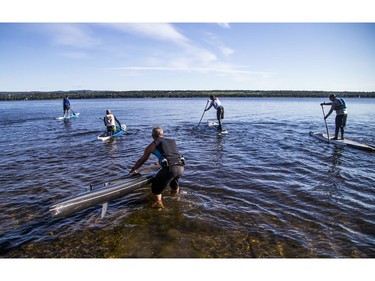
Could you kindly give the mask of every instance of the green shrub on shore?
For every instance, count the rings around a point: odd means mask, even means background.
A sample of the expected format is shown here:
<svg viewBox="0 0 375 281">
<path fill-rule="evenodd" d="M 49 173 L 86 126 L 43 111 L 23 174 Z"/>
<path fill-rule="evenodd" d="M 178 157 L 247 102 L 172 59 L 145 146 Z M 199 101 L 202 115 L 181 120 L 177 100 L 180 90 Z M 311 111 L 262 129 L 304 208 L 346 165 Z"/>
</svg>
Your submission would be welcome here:
<svg viewBox="0 0 375 281">
<path fill-rule="evenodd" d="M 0 92 L 0 100 L 44 100 L 63 99 L 67 94 L 71 99 L 116 98 L 190 98 L 207 97 L 210 95 L 216 95 L 220 97 L 292 97 L 326 97 L 333 93 L 345 97 L 375 98 L 375 92 L 331 91 L 288 91 L 284 90 L 274 91 L 248 90 L 175 90 L 169 91 L 165 90 L 133 91 L 100 91 L 78 90 L 76 91 L 61 91 L 41 92 L 37 91 L 27 92 Z"/>
</svg>

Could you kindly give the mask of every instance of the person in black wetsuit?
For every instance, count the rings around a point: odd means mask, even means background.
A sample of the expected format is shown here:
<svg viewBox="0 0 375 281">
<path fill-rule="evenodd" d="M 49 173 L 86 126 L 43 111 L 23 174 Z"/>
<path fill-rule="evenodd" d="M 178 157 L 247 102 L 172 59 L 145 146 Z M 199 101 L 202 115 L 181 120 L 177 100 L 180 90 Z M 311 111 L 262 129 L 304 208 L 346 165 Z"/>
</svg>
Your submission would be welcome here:
<svg viewBox="0 0 375 281">
<path fill-rule="evenodd" d="M 156 208 L 163 208 L 162 193 L 169 183 L 171 190 L 171 194 L 177 194 L 179 190 L 179 178 L 183 175 L 185 162 L 183 156 L 179 152 L 174 139 L 164 138 L 164 133 L 161 127 L 154 127 L 152 131 L 152 138 L 155 140 L 147 146 L 143 154 L 131 169 L 130 173 L 136 173 L 136 170 L 142 166 L 149 158 L 150 154 L 154 154 L 158 159 L 158 161 L 162 168 L 156 175 L 152 182 L 151 190 L 156 197 L 156 201 L 152 206 Z"/>
<path fill-rule="evenodd" d="M 336 140 L 338 139 L 338 135 L 340 128 L 341 130 L 341 139 L 344 140 L 344 129 L 346 125 L 347 117 L 347 110 L 346 103 L 344 99 L 336 96 L 335 94 L 330 94 L 329 98 L 331 102 L 327 103 L 321 103 L 321 106 L 326 105 L 331 105 L 331 109 L 330 110 L 324 118 L 325 119 L 327 119 L 334 110 L 336 111 L 335 126 L 335 137 L 332 139 Z"/>
</svg>

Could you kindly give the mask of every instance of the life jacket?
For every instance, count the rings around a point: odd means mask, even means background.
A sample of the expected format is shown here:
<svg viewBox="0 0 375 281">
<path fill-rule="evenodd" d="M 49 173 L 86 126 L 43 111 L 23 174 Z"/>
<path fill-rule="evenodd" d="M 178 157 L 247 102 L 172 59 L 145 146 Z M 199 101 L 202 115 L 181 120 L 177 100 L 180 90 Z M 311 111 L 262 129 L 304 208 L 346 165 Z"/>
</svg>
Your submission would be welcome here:
<svg viewBox="0 0 375 281">
<path fill-rule="evenodd" d="M 180 154 L 177 148 L 175 140 L 162 137 L 158 139 L 158 140 L 154 142 L 156 146 L 156 147 L 153 153 L 158 159 L 159 163 L 162 167 L 165 167 L 177 165 L 184 165 L 184 160 L 182 156 Z"/>
<path fill-rule="evenodd" d="M 337 105 L 335 109 L 337 113 L 338 114 L 347 114 L 347 109 L 345 100 L 342 98 L 337 98 L 337 101 L 338 99 L 340 105 L 338 107 Z"/>
<path fill-rule="evenodd" d="M 105 117 L 105 124 L 107 127 L 110 126 L 115 126 L 115 119 L 113 114 L 107 114 Z"/>
<path fill-rule="evenodd" d="M 342 98 L 338 98 L 338 99 L 342 105 L 342 109 L 346 110 L 345 109 L 347 108 L 345 100 Z"/>
</svg>

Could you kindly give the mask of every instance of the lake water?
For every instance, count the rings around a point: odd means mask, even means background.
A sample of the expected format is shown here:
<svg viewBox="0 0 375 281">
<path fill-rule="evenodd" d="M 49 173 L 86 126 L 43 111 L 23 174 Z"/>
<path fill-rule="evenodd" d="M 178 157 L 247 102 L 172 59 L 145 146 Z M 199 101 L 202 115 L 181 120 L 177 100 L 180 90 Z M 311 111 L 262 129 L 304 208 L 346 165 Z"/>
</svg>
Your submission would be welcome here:
<svg viewBox="0 0 375 281">
<path fill-rule="evenodd" d="M 62 101 L 22 101 L 0 102 L 0 155 L 0 206 L 2 214 L 0 224 L 0 257 L 47 258 L 64 257 L 71 258 L 182 257 L 193 258 L 224 257 L 245 258 L 262 257 L 312 258 L 321 257 L 375 257 L 375 153 L 330 145 L 310 137 L 309 131 L 326 132 L 320 105 L 327 98 L 221 98 L 225 111 L 224 127 L 230 133 L 222 136 L 206 125 L 208 119 L 215 120 L 215 113 L 213 109 L 205 113 L 201 125 L 197 128 L 207 99 L 157 99 L 117 99 L 71 100 L 74 112 L 80 112 L 80 118 L 64 121 L 53 119 L 62 115 Z M 106 216 L 100 219 L 101 207 L 97 206 L 63 218 L 53 218 L 48 212 L 48 207 L 57 201 L 85 191 L 91 183 L 99 183 L 126 175 L 151 141 L 151 128 L 156 125 L 163 127 L 167 137 L 174 138 L 187 162 L 185 173 L 181 180 L 181 194 L 177 197 L 170 196 L 168 187 L 164 193 L 165 208 L 161 210 L 151 208 L 151 191 L 148 185 L 110 203 Z M 347 99 L 348 111 L 347 138 L 375 145 L 375 99 L 354 99 Z M 103 142 L 95 138 L 104 130 L 102 118 L 107 107 L 127 126 L 128 133 L 115 141 Z M 327 121 L 331 134 L 334 129 L 334 113 Z"/>
</svg>

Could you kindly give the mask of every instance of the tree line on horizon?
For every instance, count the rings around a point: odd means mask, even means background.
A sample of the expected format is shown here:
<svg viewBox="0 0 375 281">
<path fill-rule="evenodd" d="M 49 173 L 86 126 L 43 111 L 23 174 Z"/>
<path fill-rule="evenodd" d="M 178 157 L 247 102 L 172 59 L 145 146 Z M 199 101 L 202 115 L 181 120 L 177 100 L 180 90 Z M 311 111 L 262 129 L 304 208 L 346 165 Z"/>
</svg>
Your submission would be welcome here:
<svg viewBox="0 0 375 281">
<path fill-rule="evenodd" d="M 335 94 L 344 97 L 352 97 L 375 98 L 375 92 L 343 91 L 307 91 L 267 90 L 173 90 L 169 91 L 165 90 L 151 90 L 129 91 L 102 91 L 80 90 L 74 91 L 48 91 L 44 92 L 40 91 L 22 92 L 0 92 L 0 100 L 45 100 L 62 99 L 67 95 L 72 99 L 87 99 L 110 98 L 191 98 L 206 97 L 212 95 L 220 97 L 294 97 L 326 97 L 331 94 Z"/>
</svg>

